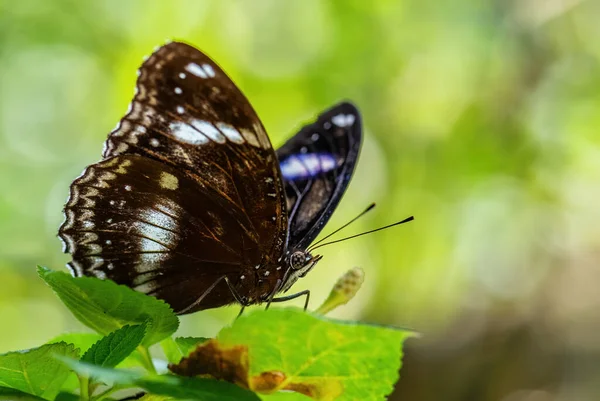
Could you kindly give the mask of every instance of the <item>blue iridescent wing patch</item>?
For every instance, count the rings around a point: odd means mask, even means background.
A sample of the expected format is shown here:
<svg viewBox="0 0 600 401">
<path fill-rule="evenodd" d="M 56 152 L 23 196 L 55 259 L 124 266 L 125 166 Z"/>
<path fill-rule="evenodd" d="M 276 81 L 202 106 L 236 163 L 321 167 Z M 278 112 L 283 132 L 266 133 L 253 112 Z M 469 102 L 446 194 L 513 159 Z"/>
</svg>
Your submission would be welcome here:
<svg viewBox="0 0 600 401">
<path fill-rule="evenodd" d="M 356 107 L 350 103 L 343 102 L 323 112 L 314 123 L 304 126 L 300 131 L 277 150 L 278 158 L 286 195 L 288 215 L 288 238 L 287 249 L 305 249 L 315 239 L 329 219 L 342 197 L 349 183 L 356 165 L 361 146 L 362 130 L 360 115 Z"/>
<path fill-rule="evenodd" d="M 280 161 L 280 167 L 282 175 L 285 180 L 293 181 L 303 179 L 307 179 L 318 176 L 333 170 L 336 168 L 336 158 L 331 153 L 317 152 L 318 153 L 293 154 Z"/>
</svg>

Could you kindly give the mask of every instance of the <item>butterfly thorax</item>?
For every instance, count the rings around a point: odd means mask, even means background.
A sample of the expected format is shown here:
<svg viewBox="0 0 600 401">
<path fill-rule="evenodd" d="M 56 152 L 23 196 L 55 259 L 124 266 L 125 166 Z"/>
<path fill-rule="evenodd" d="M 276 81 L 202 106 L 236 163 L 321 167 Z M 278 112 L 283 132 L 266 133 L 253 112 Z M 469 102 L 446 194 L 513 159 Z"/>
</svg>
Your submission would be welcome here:
<svg viewBox="0 0 600 401">
<path fill-rule="evenodd" d="M 244 304 L 256 304 L 266 302 L 276 294 L 280 292 L 287 291 L 298 279 L 305 276 L 314 266 L 321 256 L 314 257 L 308 252 L 299 250 L 287 254 L 287 256 L 282 257 L 275 261 L 266 260 L 261 263 L 254 266 L 246 266 L 240 275 L 230 278 L 241 298 Z"/>
</svg>

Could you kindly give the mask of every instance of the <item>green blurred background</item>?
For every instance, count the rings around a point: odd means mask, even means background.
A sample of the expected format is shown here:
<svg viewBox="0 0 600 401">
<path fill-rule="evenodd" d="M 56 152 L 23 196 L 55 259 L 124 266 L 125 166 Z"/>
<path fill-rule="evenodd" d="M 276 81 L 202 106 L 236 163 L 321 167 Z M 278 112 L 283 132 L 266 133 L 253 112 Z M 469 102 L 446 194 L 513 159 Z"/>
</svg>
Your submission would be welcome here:
<svg viewBox="0 0 600 401">
<path fill-rule="evenodd" d="M 564 401 L 600 399 L 600 206 L 600 1 L 556 0 L 349 1 L 287 0 L 235 1 L 8 1 L 0 2 L 0 348 L 0 352 L 37 346 L 64 331 L 84 330 L 35 274 L 36 263 L 60 270 L 68 260 L 56 235 L 70 183 L 88 164 L 98 161 L 104 139 L 128 107 L 141 58 L 168 39 L 181 39 L 207 52 L 228 72 L 254 105 L 276 146 L 321 111 L 340 99 L 352 99 L 364 113 L 365 139 L 361 159 L 350 188 L 326 231 L 331 231 L 375 200 L 379 207 L 344 233 L 370 229 L 415 214 L 414 223 L 323 249 L 325 258 L 295 289 L 311 289 L 314 308 L 324 299 L 337 277 L 354 265 L 364 267 L 367 282 L 354 301 L 334 312 L 337 317 L 412 327 L 423 333 L 423 338 L 408 345 L 401 379 L 392 400 L 441 400 Z M 239 311 L 232 307 L 183 317 L 181 334 L 211 336 Z"/>
</svg>

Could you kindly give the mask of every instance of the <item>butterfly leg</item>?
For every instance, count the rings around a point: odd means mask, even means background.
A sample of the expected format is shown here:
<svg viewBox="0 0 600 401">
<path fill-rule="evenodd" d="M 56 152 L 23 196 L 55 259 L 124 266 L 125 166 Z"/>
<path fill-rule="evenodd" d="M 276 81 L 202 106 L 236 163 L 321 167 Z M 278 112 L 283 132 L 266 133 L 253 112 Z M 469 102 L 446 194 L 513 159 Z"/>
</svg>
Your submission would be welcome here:
<svg viewBox="0 0 600 401">
<path fill-rule="evenodd" d="M 242 306 L 236 318 L 236 319 L 240 317 L 243 313 L 246 307 L 246 305 L 242 305 Z"/>
<path fill-rule="evenodd" d="M 243 305 L 242 306 L 236 318 L 236 319 L 240 317 L 247 306 L 251 305 L 250 304 L 246 298 L 241 296 L 230 281 L 227 276 L 224 276 L 227 284 L 233 296 L 239 304 Z"/>
<path fill-rule="evenodd" d="M 302 296 L 306 296 L 304 308 L 304 312 L 305 311 L 307 310 L 310 296 L 310 290 L 304 290 L 297 293 L 286 296 L 275 298 L 274 298 L 269 302 L 283 302 L 297 298 Z"/>
<path fill-rule="evenodd" d="M 265 308 L 265 310 L 268 310 L 270 306 L 273 301 L 273 299 L 278 290 L 279 290 L 281 282 L 282 282 L 279 278 L 271 294 L 269 295 L 267 304 Z"/>
<path fill-rule="evenodd" d="M 202 302 L 203 299 L 220 283 L 223 279 L 227 280 L 227 276 L 221 276 L 209 287 L 202 294 L 196 301 L 187 307 L 182 310 L 178 311 L 177 310 L 177 314 L 184 314 L 193 309 Z"/>
<path fill-rule="evenodd" d="M 226 275 L 223 275 L 213 282 L 213 284 L 205 290 L 203 294 L 192 304 L 182 310 L 178 311 L 177 314 L 183 314 L 199 305 L 202 301 L 220 282 L 224 280 L 228 286 L 235 300 L 243 306 L 242 311 L 249 303 L 241 297 Z"/>
</svg>

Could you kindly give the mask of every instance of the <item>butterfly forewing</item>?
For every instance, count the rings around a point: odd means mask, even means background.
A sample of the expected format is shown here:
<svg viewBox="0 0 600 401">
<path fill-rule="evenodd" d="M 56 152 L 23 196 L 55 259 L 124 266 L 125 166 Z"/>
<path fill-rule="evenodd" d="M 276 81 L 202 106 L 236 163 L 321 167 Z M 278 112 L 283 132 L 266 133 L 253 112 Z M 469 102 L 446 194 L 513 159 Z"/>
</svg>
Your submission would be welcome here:
<svg viewBox="0 0 600 401">
<path fill-rule="evenodd" d="M 243 297 L 254 298 L 273 289 L 278 276 L 262 277 L 256 267 L 274 264 L 283 254 L 287 229 L 285 201 L 277 159 L 260 120 L 244 96 L 218 66 L 200 51 L 181 43 L 170 43 L 157 50 L 140 68 L 136 95 L 127 114 L 108 138 L 102 161 L 88 167 L 72 185 L 70 198 L 65 208 L 66 219 L 59 231 L 67 251 L 73 254 L 71 266 L 76 274 L 106 277 L 166 300 L 177 310 L 185 310 L 211 285 L 225 274 Z M 235 301 L 224 281 L 214 289 L 201 304 L 185 312 L 223 305 Z"/>
<path fill-rule="evenodd" d="M 186 44 L 173 42 L 159 49 L 145 61 L 139 71 L 137 93 L 132 102 L 128 113 L 108 138 L 104 158 L 126 153 L 134 153 L 155 159 L 183 170 L 190 174 L 209 191 L 215 191 L 215 196 L 229 200 L 230 206 L 246 212 L 264 227 L 257 227 L 263 234 L 273 236 L 272 217 L 276 215 L 286 218 L 281 208 L 281 188 L 277 179 L 279 175 L 277 163 L 268 137 L 257 115 L 245 97 L 219 66 L 200 51 Z M 286 223 L 278 219 L 278 231 L 284 231 Z M 252 207 L 246 209 L 245 204 L 253 202 Z"/>
<path fill-rule="evenodd" d="M 335 209 L 347 187 L 357 162 L 361 144 L 362 130 L 359 111 L 351 103 L 343 102 L 322 113 L 314 123 L 304 126 L 300 131 L 277 150 L 287 201 L 289 232 L 289 240 L 287 245 L 289 249 L 306 249 L 321 231 Z"/>
</svg>

